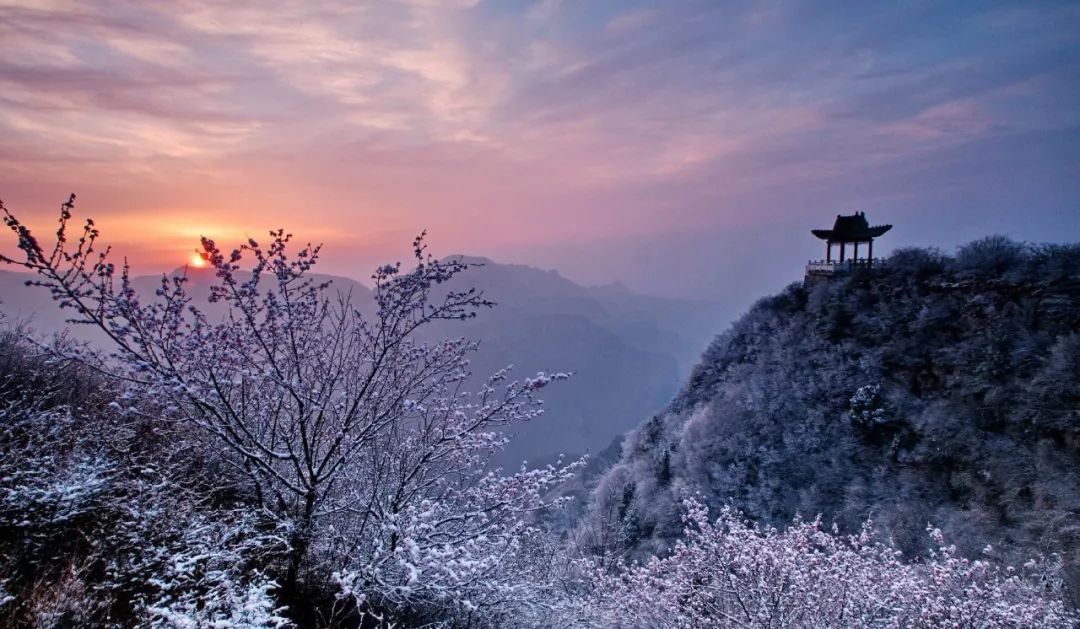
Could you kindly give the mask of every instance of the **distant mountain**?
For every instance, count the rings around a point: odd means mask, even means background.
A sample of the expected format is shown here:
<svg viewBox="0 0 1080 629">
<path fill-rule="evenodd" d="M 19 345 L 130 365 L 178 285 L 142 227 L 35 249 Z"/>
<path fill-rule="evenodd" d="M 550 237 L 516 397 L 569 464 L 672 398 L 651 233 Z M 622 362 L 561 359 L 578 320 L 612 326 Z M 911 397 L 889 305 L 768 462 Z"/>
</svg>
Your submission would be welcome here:
<svg viewBox="0 0 1080 629">
<path fill-rule="evenodd" d="M 964 246 L 955 258 L 921 249 L 900 250 L 872 275 L 861 274 L 809 288 L 797 284 L 761 301 L 712 343 L 685 386 L 666 409 L 644 422 L 624 440 L 620 460 L 598 480 L 581 531 L 617 526 L 619 535 L 609 535 L 632 553 L 664 549 L 682 530 L 677 504 L 681 496 L 699 492 L 711 506 L 734 505 L 762 523 L 784 526 L 797 514 L 822 517 L 851 532 L 869 517 L 907 553 L 919 554 L 927 549 L 926 525 L 933 522 L 968 556 L 978 557 L 988 543 L 993 557 L 1012 559 L 1039 553 L 1064 552 L 1075 587 L 1080 584 L 1080 319 L 1080 245 L 1032 247 L 995 237 Z"/>
<path fill-rule="evenodd" d="M 542 270 L 523 265 L 499 264 L 485 258 L 452 256 L 457 259 L 477 266 L 458 278 L 459 284 L 476 287 L 499 304 L 489 313 L 488 320 L 516 318 L 525 313 L 529 316 L 562 315 L 580 316 L 607 330 L 637 348 L 674 357 L 681 374 L 687 374 L 700 357 L 703 347 L 722 318 L 723 304 L 715 300 L 702 299 L 698 300 L 674 299 L 641 295 L 630 291 L 619 283 L 589 287 L 579 285 L 563 277 L 555 270 Z"/>
<path fill-rule="evenodd" d="M 477 265 L 457 278 L 455 288 L 470 286 L 481 290 L 498 305 L 464 325 L 448 324 L 437 328 L 437 335 L 463 335 L 481 340 L 481 350 L 472 366 L 478 376 L 512 363 L 518 378 L 540 371 L 573 371 L 574 378 L 544 391 L 546 413 L 539 421 L 521 427 L 498 462 L 517 466 L 522 459 L 561 453 L 576 454 L 605 448 L 613 437 L 637 425 L 640 410 L 648 414 L 662 407 L 677 390 L 679 383 L 689 372 L 720 318 L 720 305 L 714 302 L 666 299 L 639 295 L 617 286 L 584 287 L 552 272 L 521 265 L 498 264 L 483 258 L 455 256 L 462 261 Z"/>
<path fill-rule="evenodd" d="M 101 345 L 102 349 L 108 349 L 105 335 L 92 326 L 72 326 L 67 322 L 73 315 L 73 311 L 60 309 L 52 300 L 48 291 L 40 287 L 26 286 L 26 280 L 34 278 L 30 274 L 0 270 L 0 313 L 8 326 L 25 324 L 31 332 L 39 336 L 46 336 L 66 330 L 76 339 Z M 214 308 L 207 303 L 210 287 L 214 280 L 213 270 L 181 267 L 170 272 L 168 276 L 180 276 L 186 274 L 188 280 L 187 291 L 209 313 Z M 356 281 L 346 278 L 313 273 L 312 278 L 321 281 L 330 280 L 335 289 L 347 292 L 351 291 L 358 303 L 371 302 L 371 290 Z M 145 299 L 152 299 L 155 291 L 161 284 L 162 275 L 144 275 L 131 278 L 133 287 Z"/>
<path fill-rule="evenodd" d="M 574 372 L 574 378 L 544 391 L 546 413 L 541 419 L 519 428 L 517 437 L 498 458 L 498 464 L 514 468 L 524 460 L 549 459 L 559 453 L 578 454 L 603 448 L 617 435 L 635 426 L 642 417 L 660 408 L 673 395 L 721 320 L 721 305 L 715 302 L 666 299 L 637 295 L 617 285 L 585 288 L 553 272 L 525 266 L 499 264 L 484 258 L 458 257 L 476 266 L 456 278 L 449 288 L 476 287 L 498 305 L 467 322 L 444 322 L 427 331 L 428 338 L 463 336 L 481 341 L 481 349 L 471 362 L 476 382 L 511 363 L 516 377 L 526 377 L 540 370 Z M 0 309 L 11 321 L 28 320 L 35 331 L 48 334 L 65 328 L 66 315 L 58 310 L 43 289 L 23 286 L 27 275 L 0 270 Z M 316 276 L 331 280 L 333 290 L 350 291 L 361 309 L 372 308 L 370 288 L 350 279 L 336 276 Z M 187 269 L 192 294 L 204 300 L 212 277 L 210 270 Z M 161 276 L 142 276 L 133 280 L 141 295 L 152 295 Z M 84 328 L 74 331 L 81 338 L 101 343 L 102 336 Z"/>
</svg>

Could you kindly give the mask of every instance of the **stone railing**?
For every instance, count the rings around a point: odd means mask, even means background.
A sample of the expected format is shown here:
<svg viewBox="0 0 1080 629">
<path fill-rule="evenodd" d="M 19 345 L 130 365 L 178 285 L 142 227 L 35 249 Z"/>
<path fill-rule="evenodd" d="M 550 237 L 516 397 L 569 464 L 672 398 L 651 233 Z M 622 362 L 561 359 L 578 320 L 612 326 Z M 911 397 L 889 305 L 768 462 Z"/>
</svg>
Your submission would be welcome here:
<svg viewBox="0 0 1080 629">
<path fill-rule="evenodd" d="M 869 259 L 862 258 L 855 260 L 846 260 L 842 262 L 838 261 L 812 260 L 808 262 L 806 269 L 807 275 L 831 275 L 843 273 L 848 273 L 854 270 L 875 267 L 879 267 L 884 264 L 884 260 L 879 258 Z"/>
</svg>

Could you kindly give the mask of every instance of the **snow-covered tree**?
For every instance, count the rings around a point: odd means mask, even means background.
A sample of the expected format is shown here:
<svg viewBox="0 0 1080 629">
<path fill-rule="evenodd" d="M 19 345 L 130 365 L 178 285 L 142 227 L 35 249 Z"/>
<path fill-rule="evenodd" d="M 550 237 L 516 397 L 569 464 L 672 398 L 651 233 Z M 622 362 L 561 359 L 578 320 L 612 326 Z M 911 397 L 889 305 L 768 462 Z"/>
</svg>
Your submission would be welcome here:
<svg viewBox="0 0 1080 629">
<path fill-rule="evenodd" d="M 567 374 L 553 373 L 512 381 L 507 370 L 494 374 L 478 392 L 465 392 L 469 355 L 477 344 L 461 339 L 430 343 L 417 340 L 417 331 L 438 320 L 473 318 L 477 310 L 491 305 L 478 291 L 435 290 L 469 266 L 463 262 L 437 260 L 426 253 L 422 235 L 413 244 L 415 266 L 385 265 L 372 275 L 376 313 L 366 317 L 347 295 L 330 293 L 330 285 L 309 278 L 321 248 L 308 244 L 293 253 L 292 236 L 278 229 L 264 246 L 252 239 L 229 252 L 204 237 L 200 254 L 214 271 L 209 310 L 200 309 L 187 290 L 187 277 L 163 277 L 154 296 L 136 294 L 126 262 L 117 268 L 98 244 L 99 232 L 90 219 L 72 235 L 73 195 L 62 207 L 55 242 L 46 247 L 5 208 L 6 223 L 17 237 L 22 259 L 2 258 L 37 273 L 32 283 L 46 288 L 75 323 L 97 326 L 114 345 L 107 359 L 72 348 L 65 355 L 125 383 L 128 396 L 152 407 L 163 421 L 179 421 L 191 429 L 191 437 L 220 454 L 260 507 L 288 529 L 290 556 L 284 579 L 286 591 L 295 591 L 305 571 L 336 571 L 341 584 L 361 608 L 403 610 L 441 604 L 466 612 L 507 604 L 524 591 L 521 574 L 507 582 L 498 581 L 534 530 L 526 524 L 527 513 L 553 504 L 543 496 L 577 464 L 553 466 L 504 476 L 486 469 L 487 456 L 506 442 L 499 428 L 538 417 L 542 410 L 535 392 Z"/>
<path fill-rule="evenodd" d="M 575 554 L 590 558 L 603 566 L 610 565 L 622 558 L 626 549 L 632 545 L 637 534 L 635 506 L 633 502 L 636 486 L 624 468 L 607 474 L 593 491 L 588 508 L 582 515 L 571 535 L 569 541 Z"/>
</svg>

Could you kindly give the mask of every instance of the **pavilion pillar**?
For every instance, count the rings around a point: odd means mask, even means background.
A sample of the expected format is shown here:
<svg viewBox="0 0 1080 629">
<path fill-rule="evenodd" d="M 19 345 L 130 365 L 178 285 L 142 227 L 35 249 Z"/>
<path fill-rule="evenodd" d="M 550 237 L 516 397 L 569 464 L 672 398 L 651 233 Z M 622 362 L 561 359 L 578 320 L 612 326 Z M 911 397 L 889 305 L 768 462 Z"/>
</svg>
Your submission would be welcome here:
<svg viewBox="0 0 1080 629">
<path fill-rule="evenodd" d="M 840 245 L 840 258 L 839 260 L 842 264 L 845 260 L 845 242 L 841 240 Z"/>
<path fill-rule="evenodd" d="M 826 261 L 827 263 L 831 262 L 831 250 L 832 242 L 830 241 L 826 241 Z"/>
<path fill-rule="evenodd" d="M 873 251 L 872 247 L 873 243 L 873 239 L 871 238 L 868 243 L 868 253 L 867 264 L 868 268 L 872 266 L 873 260 Z"/>
<path fill-rule="evenodd" d="M 859 246 L 858 248 L 859 242 L 857 241 L 856 240 L 853 244 L 854 248 L 853 261 L 853 263 L 857 265 L 858 261 L 858 252 Z"/>
</svg>

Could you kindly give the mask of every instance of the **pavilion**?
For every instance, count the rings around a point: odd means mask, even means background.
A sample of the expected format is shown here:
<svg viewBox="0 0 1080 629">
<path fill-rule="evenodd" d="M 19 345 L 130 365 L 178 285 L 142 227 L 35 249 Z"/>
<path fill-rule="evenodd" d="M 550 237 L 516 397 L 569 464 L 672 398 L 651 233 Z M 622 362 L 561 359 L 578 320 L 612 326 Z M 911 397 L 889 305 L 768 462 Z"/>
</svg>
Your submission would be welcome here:
<svg viewBox="0 0 1080 629">
<path fill-rule="evenodd" d="M 811 229 L 813 235 L 826 242 L 826 258 L 821 261 L 812 261 L 808 264 L 806 272 L 808 281 L 814 277 L 828 276 L 850 271 L 856 268 L 872 268 L 874 264 L 873 251 L 873 241 L 891 229 L 892 225 L 884 225 L 870 226 L 863 211 L 850 215 L 837 215 L 832 229 Z M 867 243 L 865 258 L 859 258 L 859 243 Z M 839 245 L 839 260 L 833 260 L 833 245 Z M 848 244 L 852 245 L 852 254 L 850 258 L 846 257 Z"/>
</svg>

